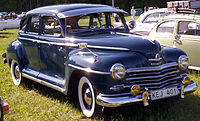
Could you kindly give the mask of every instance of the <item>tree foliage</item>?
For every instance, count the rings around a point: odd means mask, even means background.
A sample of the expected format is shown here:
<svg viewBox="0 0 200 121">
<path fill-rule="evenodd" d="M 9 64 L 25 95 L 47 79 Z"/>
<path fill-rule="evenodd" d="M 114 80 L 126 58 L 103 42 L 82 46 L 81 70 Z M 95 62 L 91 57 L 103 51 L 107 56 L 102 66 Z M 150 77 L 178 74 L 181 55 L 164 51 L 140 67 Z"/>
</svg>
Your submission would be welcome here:
<svg viewBox="0 0 200 121">
<path fill-rule="evenodd" d="M 43 6 L 58 4 L 62 4 L 79 3 L 84 3 L 101 4 L 112 5 L 112 0 L 0 0 L 0 11 L 8 11 L 6 12 L 15 11 L 16 13 L 20 13 L 23 11 L 28 11 L 35 8 Z M 123 9 L 128 12 L 130 11 L 132 5 L 136 6 L 134 7 L 137 8 L 142 8 L 145 6 L 166 7 L 166 2 L 169 1 L 173 1 L 171 0 L 115 0 L 115 6 L 119 6 L 122 10 Z"/>
</svg>

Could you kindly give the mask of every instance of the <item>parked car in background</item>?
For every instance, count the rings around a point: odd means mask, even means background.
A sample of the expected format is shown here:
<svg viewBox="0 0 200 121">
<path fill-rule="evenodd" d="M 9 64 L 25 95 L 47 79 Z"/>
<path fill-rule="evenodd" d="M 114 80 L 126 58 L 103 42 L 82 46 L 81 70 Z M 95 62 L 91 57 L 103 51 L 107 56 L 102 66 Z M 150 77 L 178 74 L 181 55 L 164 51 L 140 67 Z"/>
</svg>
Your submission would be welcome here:
<svg viewBox="0 0 200 121">
<path fill-rule="evenodd" d="M 21 14 L 17 15 L 17 18 L 21 18 L 20 19 L 24 17 L 26 13 L 27 12 L 22 12 Z"/>
<path fill-rule="evenodd" d="M 135 16 L 140 16 L 143 12 L 144 11 L 140 8 L 136 8 L 138 9 L 135 9 L 135 13 L 136 11 Z"/>
<path fill-rule="evenodd" d="M 4 119 L 4 115 L 8 114 L 9 112 L 9 107 L 8 103 L 2 100 L 1 99 L 0 97 L 0 121 L 3 121 Z"/>
<path fill-rule="evenodd" d="M 155 25 L 158 21 L 162 20 L 163 16 L 165 16 L 169 14 L 170 12 L 166 9 L 168 8 L 161 8 L 159 9 L 149 10 L 146 12 L 145 12 L 139 16 L 139 17 L 136 21 L 135 28 L 134 28 L 131 30 L 129 31 L 132 33 L 140 34 L 144 35 L 148 35 L 151 30 Z"/>
<path fill-rule="evenodd" d="M 4 30 L 6 22 L 5 24 L 5 22 L 1 22 L 0 20 L 0 31 Z"/>
<path fill-rule="evenodd" d="M 146 106 L 149 105 L 149 101 L 152 101 L 176 96 L 183 98 L 185 94 L 194 92 L 198 85 L 188 77 L 188 57 L 181 49 L 166 47 L 161 47 L 157 41 L 148 40 L 140 36 L 129 34 L 129 30 L 124 17 L 125 11 L 105 5 L 85 4 L 70 4 L 68 5 L 60 5 L 43 7 L 31 10 L 26 15 L 21 21 L 17 40 L 13 41 L 8 45 L 7 52 L 3 56 L 11 69 L 11 75 L 15 85 L 20 85 L 24 78 L 28 78 L 32 80 L 57 90 L 69 96 L 78 98 L 81 109 L 86 117 L 93 117 L 100 114 L 105 107 L 116 107 L 137 102 L 142 103 Z M 121 26 L 114 27 L 113 22 L 113 12 L 119 16 L 118 19 L 122 22 Z"/>
<path fill-rule="evenodd" d="M 166 17 L 155 26 L 152 30 L 149 35 L 149 37 L 156 40 L 160 42 L 160 44 L 167 46 L 180 48 L 186 52 L 189 58 L 189 64 L 190 64 L 189 68 L 192 69 L 200 70 L 200 56 L 198 55 L 200 52 L 200 48 L 199 50 L 200 44 L 200 15 L 191 14 L 183 13 L 176 13 L 178 14 L 173 14 Z"/>
<path fill-rule="evenodd" d="M 21 19 L 21 16 L 20 18 L 12 19 L 4 20 L 0 21 L 0 23 L 3 23 L 4 25 L 3 29 L 8 29 L 15 28 L 19 28 Z"/>
</svg>

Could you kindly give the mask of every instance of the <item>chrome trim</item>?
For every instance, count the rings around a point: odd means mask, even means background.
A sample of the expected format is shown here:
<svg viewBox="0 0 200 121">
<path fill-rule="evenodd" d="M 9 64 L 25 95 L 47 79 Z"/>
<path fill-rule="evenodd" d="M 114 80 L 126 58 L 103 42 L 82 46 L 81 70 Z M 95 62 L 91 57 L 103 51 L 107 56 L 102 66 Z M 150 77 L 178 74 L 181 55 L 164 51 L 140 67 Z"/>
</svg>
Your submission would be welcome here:
<svg viewBox="0 0 200 121">
<path fill-rule="evenodd" d="M 106 94 L 102 94 L 100 93 L 96 98 L 96 100 L 97 104 L 102 106 L 109 107 L 118 107 L 125 104 L 140 102 L 143 102 L 144 98 L 140 95 L 133 97 L 135 96 L 125 95 L 122 96 L 118 95 L 121 97 L 116 97 L 111 94 L 110 95 L 108 94 L 104 95 Z M 184 92 L 186 93 L 190 93 L 195 91 L 197 88 L 197 84 L 193 81 L 191 82 L 194 82 L 184 88 Z M 178 95 L 180 95 L 180 90 L 181 90 L 179 87 L 178 91 L 179 89 Z M 114 95 L 116 95 L 115 93 Z M 150 96 L 150 93 L 149 94 Z"/>
<path fill-rule="evenodd" d="M 78 44 L 68 43 L 58 43 L 52 42 L 42 41 L 37 39 L 33 39 L 21 37 L 18 37 L 18 39 L 26 40 L 39 43 L 44 44 L 54 45 L 61 46 L 77 47 L 78 47 Z M 97 46 L 89 45 L 86 47 L 96 49 L 102 49 L 115 50 L 128 51 L 131 49 L 125 48 L 115 47 L 101 46 Z"/>
<path fill-rule="evenodd" d="M 191 80 L 191 84 L 185 87 L 184 89 L 184 93 L 187 93 L 196 91 L 198 86 L 197 87 L 197 83 L 195 83 L 195 82 Z"/>
<path fill-rule="evenodd" d="M 157 75 L 165 72 L 173 70 L 177 70 L 176 67 L 172 67 L 174 68 L 163 69 L 165 70 L 158 71 L 154 72 L 156 71 L 149 72 L 145 72 L 144 70 L 144 74 L 141 70 L 141 73 L 137 73 L 129 74 L 130 78 L 132 76 L 142 76 L 152 74 L 150 75 L 154 74 Z"/>
<path fill-rule="evenodd" d="M 157 76 L 153 76 L 141 77 L 131 77 L 126 79 L 127 81 L 141 79 L 139 80 L 143 79 L 156 78 L 160 78 L 168 75 L 175 74 L 176 74 L 180 71 L 178 70 L 174 71 L 172 71 L 168 73 L 162 74 Z"/>
<path fill-rule="evenodd" d="M 68 66 L 73 68 L 76 69 L 88 72 L 89 73 L 93 73 L 103 75 L 110 75 L 112 73 L 110 72 L 106 72 L 96 71 L 89 68 L 85 68 L 76 66 L 71 64 L 68 64 Z"/>
<path fill-rule="evenodd" d="M 134 68 L 127 69 L 127 73 L 138 72 L 152 71 L 157 71 L 162 70 L 166 68 L 177 66 L 178 66 L 178 63 L 174 62 L 170 63 L 163 64 L 159 66 L 153 67 L 154 66 L 150 67 L 146 67 Z"/>
<path fill-rule="evenodd" d="M 97 104 L 102 106 L 109 107 L 118 107 L 124 104 L 132 103 L 141 102 L 143 101 L 143 97 L 141 96 L 132 97 L 128 96 L 124 97 L 112 97 L 114 98 L 110 97 L 103 97 L 99 95 L 98 95 L 96 99 Z"/>
<path fill-rule="evenodd" d="M 22 72 L 22 76 L 34 81 L 46 86 L 47 86 L 56 90 L 62 93 L 65 93 L 66 91 L 66 89 L 62 88 L 47 82 L 39 79 L 31 76 L 27 74 L 23 73 Z"/>
<path fill-rule="evenodd" d="M 19 39 L 26 40 L 39 43 L 44 44 L 54 45 L 61 46 L 68 46 L 72 47 L 70 46 L 74 47 L 78 47 L 78 44 L 68 43 L 59 43 L 51 42 L 43 41 L 35 39 L 26 38 L 20 37 L 18 37 Z"/>
<path fill-rule="evenodd" d="M 157 59 L 147 59 L 150 61 L 156 62 L 157 61 L 161 61 L 163 59 L 161 58 Z"/>
<path fill-rule="evenodd" d="M 200 71 L 200 67 L 196 66 L 189 66 L 188 69 L 195 70 L 196 70 Z"/>
<path fill-rule="evenodd" d="M 126 48 L 112 47 L 102 46 L 98 46 L 88 45 L 87 47 L 89 48 L 102 49 L 116 50 L 127 51 L 131 50 Z"/>
</svg>

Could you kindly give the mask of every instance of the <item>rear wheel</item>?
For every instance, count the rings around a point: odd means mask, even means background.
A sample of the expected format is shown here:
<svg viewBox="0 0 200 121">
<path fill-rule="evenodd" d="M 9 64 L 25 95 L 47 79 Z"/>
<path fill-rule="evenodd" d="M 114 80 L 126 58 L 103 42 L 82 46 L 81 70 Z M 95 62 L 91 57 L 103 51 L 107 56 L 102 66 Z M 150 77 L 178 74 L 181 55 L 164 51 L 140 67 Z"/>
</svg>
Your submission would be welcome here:
<svg viewBox="0 0 200 121">
<path fill-rule="evenodd" d="M 96 104 L 96 98 L 95 98 L 96 96 L 95 91 L 92 85 L 88 79 L 86 79 L 88 78 L 84 76 L 80 78 L 78 86 L 78 94 L 79 102 L 81 109 L 83 113 L 86 117 L 91 117 L 100 116 L 102 107 Z"/>
<path fill-rule="evenodd" d="M 13 81 L 15 85 L 20 85 L 22 81 L 22 75 L 20 71 L 18 62 L 14 60 L 12 60 L 11 65 L 11 74 Z"/>
</svg>

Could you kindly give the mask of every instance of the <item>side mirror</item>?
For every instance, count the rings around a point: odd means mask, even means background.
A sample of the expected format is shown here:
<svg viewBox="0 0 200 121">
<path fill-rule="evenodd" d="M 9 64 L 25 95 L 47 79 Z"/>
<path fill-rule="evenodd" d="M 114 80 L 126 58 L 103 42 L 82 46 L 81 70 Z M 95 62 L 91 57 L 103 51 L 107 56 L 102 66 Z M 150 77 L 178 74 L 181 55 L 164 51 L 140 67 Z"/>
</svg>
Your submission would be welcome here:
<svg viewBox="0 0 200 121">
<path fill-rule="evenodd" d="M 87 48 L 87 45 L 89 44 L 85 43 L 78 43 L 78 48 L 81 49 Z"/>
</svg>

